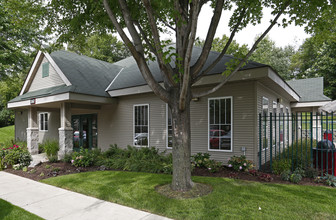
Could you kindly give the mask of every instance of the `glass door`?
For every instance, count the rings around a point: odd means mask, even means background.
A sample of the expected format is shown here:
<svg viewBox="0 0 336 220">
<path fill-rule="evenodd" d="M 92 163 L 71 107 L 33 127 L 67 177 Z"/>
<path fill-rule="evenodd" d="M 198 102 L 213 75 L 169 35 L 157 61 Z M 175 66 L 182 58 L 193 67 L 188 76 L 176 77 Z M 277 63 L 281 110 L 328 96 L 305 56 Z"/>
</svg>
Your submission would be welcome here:
<svg viewBox="0 0 336 220">
<path fill-rule="evenodd" d="M 73 138 L 73 143 L 74 151 L 78 151 L 81 147 L 88 149 L 92 148 L 97 147 L 97 115 L 95 114 L 91 114 L 89 115 L 76 115 L 72 116 Z"/>
</svg>

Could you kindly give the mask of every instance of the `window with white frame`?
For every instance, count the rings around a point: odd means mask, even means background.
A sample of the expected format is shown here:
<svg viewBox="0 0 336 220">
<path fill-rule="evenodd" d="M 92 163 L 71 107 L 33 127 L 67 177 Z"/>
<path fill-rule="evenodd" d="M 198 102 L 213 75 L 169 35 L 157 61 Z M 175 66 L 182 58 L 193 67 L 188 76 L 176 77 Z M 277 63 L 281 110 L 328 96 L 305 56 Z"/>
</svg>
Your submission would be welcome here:
<svg viewBox="0 0 336 220">
<path fill-rule="evenodd" d="M 269 120 L 268 118 L 269 106 L 269 102 L 268 98 L 264 97 L 262 97 L 262 112 L 263 116 L 262 125 L 262 130 L 263 142 L 262 147 L 263 149 L 267 149 L 268 147 L 269 141 L 267 137 L 268 137 L 267 131 L 268 129 Z"/>
<path fill-rule="evenodd" d="M 208 141 L 209 150 L 232 151 L 232 97 L 224 97 L 220 98 L 211 98 L 208 100 L 209 128 L 208 126 L 209 131 L 208 134 L 209 138 Z"/>
<path fill-rule="evenodd" d="M 39 113 L 39 130 L 42 131 L 48 131 L 48 113 Z"/>
<path fill-rule="evenodd" d="M 280 106 L 280 113 L 281 117 L 280 122 L 280 134 L 279 141 L 282 143 L 284 139 L 284 124 L 282 119 L 284 116 L 284 107 L 281 103 Z"/>
<path fill-rule="evenodd" d="M 171 110 L 168 105 L 167 103 L 166 105 L 166 115 L 167 113 L 166 117 L 167 133 L 167 145 L 166 145 L 168 149 L 171 149 L 172 147 L 172 115 Z"/>
<path fill-rule="evenodd" d="M 150 105 L 147 104 L 143 105 L 134 105 L 133 114 L 134 120 L 133 124 L 134 134 L 133 132 L 134 144 L 136 146 L 142 146 L 147 147 L 149 143 L 149 106 Z"/>
<path fill-rule="evenodd" d="M 276 140 L 278 140 L 277 135 L 277 131 L 276 133 L 277 129 L 276 124 L 279 119 L 277 113 L 277 102 L 275 101 L 273 101 L 272 119 L 272 138 L 273 144 L 274 146 L 276 144 Z"/>
</svg>

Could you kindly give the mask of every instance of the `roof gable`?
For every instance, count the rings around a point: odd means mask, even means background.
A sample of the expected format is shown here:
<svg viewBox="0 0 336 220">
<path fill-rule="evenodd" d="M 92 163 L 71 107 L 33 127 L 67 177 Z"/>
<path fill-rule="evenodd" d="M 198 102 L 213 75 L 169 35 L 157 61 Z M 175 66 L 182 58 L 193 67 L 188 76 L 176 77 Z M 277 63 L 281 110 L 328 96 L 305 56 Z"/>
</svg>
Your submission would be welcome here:
<svg viewBox="0 0 336 220">
<path fill-rule="evenodd" d="M 35 59 L 32 66 L 31 67 L 27 77 L 21 90 L 20 95 L 22 95 L 25 93 L 53 87 L 63 85 L 70 86 L 71 84 L 48 53 L 44 53 L 40 51 L 35 58 Z M 46 63 L 49 63 L 48 68 L 49 66 L 48 71 L 49 73 L 47 77 L 42 76 L 42 65 Z"/>
<path fill-rule="evenodd" d="M 307 102 L 326 101 L 330 101 L 331 99 L 323 94 L 323 77 L 320 77 L 316 78 L 298 79 L 294 79 L 286 82 L 300 95 L 300 102 Z"/>
<path fill-rule="evenodd" d="M 66 51 L 56 51 L 50 54 L 52 58 L 72 84 L 73 88 L 72 90 L 74 93 L 78 93 L 98 96 L 102 96 L 109 97 L 108 93 L 104 91 L 113 80 L 122 68 L 117 65 L 103 61 Z"/>
</svg>

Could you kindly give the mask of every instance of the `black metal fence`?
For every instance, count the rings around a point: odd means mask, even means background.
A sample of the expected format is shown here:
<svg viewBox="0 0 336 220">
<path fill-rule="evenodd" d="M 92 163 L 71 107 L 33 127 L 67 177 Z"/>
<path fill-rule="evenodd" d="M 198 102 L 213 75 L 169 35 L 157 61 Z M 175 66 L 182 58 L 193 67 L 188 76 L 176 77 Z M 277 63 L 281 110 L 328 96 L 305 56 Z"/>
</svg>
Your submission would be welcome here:
<svg viewBox="0 0 336 220">
<path fill-rule="evenodd" d="M 312 167 L 318 169 L 322 175 L 326 173 L 336 175 L 336 152 L 334 142 L 336 142 L 336 113 L 323 113 L 301 112 L 303 113 L 287 114 L 273 114 L 265 115 L 259 114 L 259 149 L 258 162 L 260 170 L 269 171 L 273 171 L 273 166 L 275 161 L 284 160 L 291 164 L 291 169 L 294 170 L 298 167 L 303 168 Z"/>
</svg>

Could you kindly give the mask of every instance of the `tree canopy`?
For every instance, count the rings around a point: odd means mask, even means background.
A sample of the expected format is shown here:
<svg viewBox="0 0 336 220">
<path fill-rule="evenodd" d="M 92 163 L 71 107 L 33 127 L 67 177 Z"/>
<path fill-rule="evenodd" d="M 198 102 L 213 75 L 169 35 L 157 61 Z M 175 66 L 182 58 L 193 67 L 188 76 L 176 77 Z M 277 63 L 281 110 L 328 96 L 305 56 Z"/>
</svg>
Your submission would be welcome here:
<svg viewBox="0 0 336 220">
<path fill-rule="evenodd" d="M 130 56 L 128 49 L 123 42 L 119 41 L 116 37 L 111 34 L 94 34 L 86 38 L 84 42 L 76 42 L 78 41 L 69 42 L 67 49 L 81 55 L 85 55 L 97 59 L 112 63 L 120 60 Z"/>
</svg>

